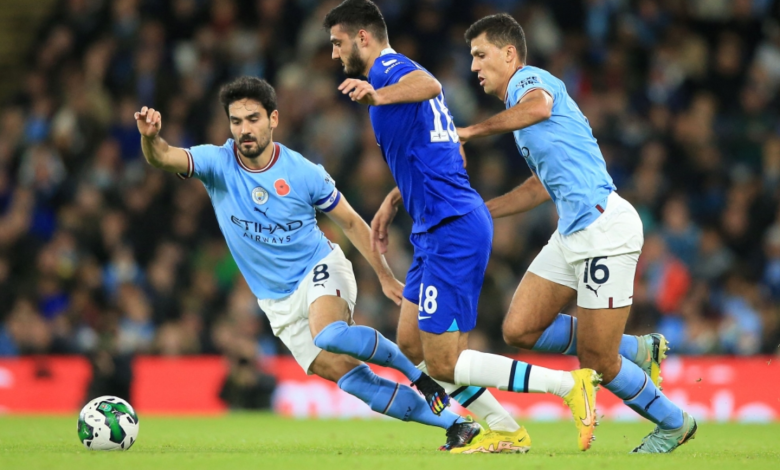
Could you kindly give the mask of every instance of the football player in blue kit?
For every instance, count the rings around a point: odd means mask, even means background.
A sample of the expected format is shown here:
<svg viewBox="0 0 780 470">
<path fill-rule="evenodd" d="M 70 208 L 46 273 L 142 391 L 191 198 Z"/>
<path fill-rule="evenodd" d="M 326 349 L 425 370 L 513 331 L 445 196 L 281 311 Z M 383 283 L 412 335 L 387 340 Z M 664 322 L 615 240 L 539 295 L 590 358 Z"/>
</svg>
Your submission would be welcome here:
<svg viewBox="0 0 780 470">
<path fill-rule="evenodd" d="M 328 240 L 317 226 L 316 210 L 326 213 L 339 225 L 352 243 L 368 261 L 379 277 L 385 295 L 400 304 L 403 286 L 394 276 L 382 255 L 371 249 L 370 229 L 341 194 L 324 168 L 272 139 L 279 118 L 274 88 L 259 78 L 241 77 L 221 88 L 220 100 L 227 114 L 233 138 L 221 146 L 200 145 L 185 149 L 171 146 L 159 135 L 162 125 L 160 111 L 145 107 L 135 114 L 144 156 L 152 166 L 177 174 L 183 178 L 195 177 L 201 180 L 209 195 L 222 233 L 236 263 L 269 320 L 274 333 L 282 340 L 304 371 L 336 382 L 340 388 L 367 403 L 374 411 L 403 420 L 441 427 L 447 431 L 447 449 L 469 444 L 477 434 L 476 424 L 449 411 L 435 415 L 424 399 L 410 387 L 377 376 L 363 361 L 395 368 L 411 379 L 446 396 L 445 392 L 402 354 L 396 345 L 370 327 L 353 325 L 352 318 L 357 289 L 352 266 L 339 247 Z"/>
<path fill-rule="evenodd" d="M 513 191 L 487 202 L 492 217 L 496 218 L 527 211 L 548 200 L 554 201 L 559 218 L 557 230 L 530 266 L 517 289 L 504 322 L 503 333 L 509 344 L 534 350 L 578 355 L 582 367 L 592 368 L 602 375 L 605 386 L 639 414 L 658 425 L 632 452 L 639 453 L 669 453 L 693 437 L 697 429 L 695 420 L 660 393 L 660 364 L 668 348 L 665 338 L 658 333 L 639 337 L 623 334 L 632 302 L 635 271 L 643 243 L 643 225 L 634 207 L 618 195 L 588 121 L 568 94 L 563 82 L 546 71 L 526 64 L 526 43 L 522 27 L 509 14 L 497 14 L 478 20 L 464 34 L 471 48 L 472 68 L 485 92 L 504 100 L 507 109 L 483 122 L 458 130 L 462 142 L 481 137 L 512 132 L 519 152 L 532 170 L 532 176 Z M 558 312 L 575 298 L 578 308 L 576 318 Z"/>
<path fill-rule="evenodd" d="M 481 418 L 485 418 L 493 432 L 485 436 L 479 451 L 524 452 L 530 447 L 530 438 L 484 388 L 490 387 L 522 393 L 545 392 L 561 396 L 574 414 L 580 450 L 589 448 L 595 424 L 595 386 L 599 379 L 593 370 L 585 369 L 569 372 L 551 370 L 501 356 L 468 350 L 468 334 L 476 325 L 477 304 L 492 246 L 492 218 L 482 199 L 470 186 L 460 153 L 461 149 L 440 83 L 426 70 L 390 47 L 384 18 L 375 4 L 367 0 L 346 0 L 326 14 L 324 25 L 330 34 L 333 58 L 342 62 L 347 76 L 368 78 L 347 78 L 338 89 L 357 103 L 369 105 L 369 114 L 377 142 L 398 186 L 386 199 L 372 223 L 373 242 L 380 252 L 386 251 L 386 229 L 402 200 L 413 221 L 411 241 L 414 247 L 414 259 L 406 279 L 397 339 L 405 354 L 444 386 L 449 393 Z M 436 392 L 417 385 L 435 412 L 440 412 L 446 404 Z M 478 450 L 463 447 L 454 452 L 469 452 Z"/>
</svg>

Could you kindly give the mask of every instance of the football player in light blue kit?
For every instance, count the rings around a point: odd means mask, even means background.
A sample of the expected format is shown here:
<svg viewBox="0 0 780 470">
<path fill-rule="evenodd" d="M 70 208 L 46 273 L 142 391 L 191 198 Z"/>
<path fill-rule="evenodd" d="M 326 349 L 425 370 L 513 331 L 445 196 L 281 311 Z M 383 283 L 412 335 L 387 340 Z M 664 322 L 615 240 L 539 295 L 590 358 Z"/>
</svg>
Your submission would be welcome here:
<svg viewBox="0 0 780 470">
<path fill-rule="evenodd" d="M 348 78 L 338 88 L 354 101 L 369 105 L 369 114 L 378 144 L 398 186 L 386 199 L 371 225 L 380 251 L 386 250 L 386 230 L 402 200 L 413 221 L 411 240 L 414 247 L 414 259 L 406 279 L 397 338 L 405 354 L 438 381 L 457 399 L 487 421 L 492 431 L 471 447 L 456 448 L 452 452 L 525 452 L 530 446 L 530 438 L 484 388 L 491 387 L 522 393 L 547 392 L 562 397 L 575 416 L 586 416 L 585 420 L 575 420 L 580 449 L 589 448 L 595 422 L 595 371 L 588 369 L 569 372 L 551 370 L 501 356 L 468 349 L 468 334 L 476 325 L 477 303 L 492 245 L 492 220 L 483 200 L 470 186 L 461 155 L 461 149 L 440 83 L 418 64 L 390 48 L 385 22 L 377 6 L 368 0 L 346 0 L 326 14 L 324 23 L 333 45 L 332 57 L 342 62 L 347 76 L 367 79 Z M 436 413 L 446 404 L 424 387 L 418 386 Z"/>
<path fill-rule="evenodd" d="M 272 133 L 278 122 L 275 91 L 268 83 L 257 78 L 242 77 L 224 86 L 220 93 L 220 100 L 228 116 L 232 137 L 223 146 L 201 145 L 186 149 L 170 146 L 160 137 L 161 117 L 158 111 L 145 107 L 135 114 L 145 158 L 151 165 L 187 178 L 194 176 L 202 181 L 210 197 L 221 230 L 236 263 L 269 320 L 275 335 L 280 337 L 305 372 L 339 383 L 340 388 L 364 401 L 375 411 L 406 421 L 410 420 L 447 429 L 448 445 L 459 445 L 449 437 L 471 427 L 472 423 L 449 411 L 437 416 L 430 409 L 425 400 L 410 387 L 389 381 L 374 374 L 363 361 L 395 368 L 414 381 L 436 388 L 437 384 L 414 366 L 395 345 L 374 329 L 364 326 L 351 326 L 357 290 L 352 266 L 338 246 L 331 243 L 318 228 L 315 209 L 327 213 L 368 261 L 379 277 L 385 295 L 399 304 L 403 286 L 394 276 L 382 255 L 370 249 L 370 229 L 342 196 L 322 166 L 313 164 L 301 155 L 272 140 Z"/>
<path fill-rule="evenodd" d="M 527 181 L 512 191 L 487 203 L 494 218 L 527 211 L 550 199 L 555 203 L 559 218 L 557 230 L 529 268 L 517 289 L 503 326 L 504 337 L 511 345 L 535 350 L 578 355 L 582 367 L 593 368 L 602 375 L 605 386 L 639 414 L 658 425 L 633 452 L 640 453 L 670 452 L 693 437 L 697 429 L 695 420 L 667 399 L 660 391 L 660 363 L 667 351 L 666 340 L 659 333 L 637 337 L 623 334 L 632 301 L 636 265 L 643 243 L 642 222 L 631 204 L 619 197 L 587 120 L 568 94 L 563 83 L 546 71 L 526 64 L 526 43 L 522 28 L 509 14 L 484 17 L 470 27 L 464 36 L 471 46 L 472 68 L 485 92 L 504 99 L 507 110 L 481 123 L 458 130 L 461 141 L 513 131 L 518 150 L 534 173 Z M 557 313 L 575 298 L 578 306 L 577 318 Z"/>
</svg>

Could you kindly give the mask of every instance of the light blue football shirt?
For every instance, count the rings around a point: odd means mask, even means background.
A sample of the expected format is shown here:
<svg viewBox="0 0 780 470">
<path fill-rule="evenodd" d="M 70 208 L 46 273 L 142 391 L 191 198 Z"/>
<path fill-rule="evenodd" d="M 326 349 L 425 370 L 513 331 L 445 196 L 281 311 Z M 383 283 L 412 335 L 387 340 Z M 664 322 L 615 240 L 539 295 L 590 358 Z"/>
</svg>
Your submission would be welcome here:
<svg viewBox="0 0 780 470">
<path fill-rule="evenodd" d="M 234 141 L 230 138 L 223 146 L 201 145 L 186 149 L 190 162 L 188 173 L 179 176 L 186 177 L 194 176 L 202 181 L 210 197 L 221 230 L 232 255 L 255 296 L 261 299 L 280 299 L 293 293 L 307 273 L 321 260 L 332 251 L 333 246 L 318 228 L 315 209 L 325 212 L 332 210 L 340 200 L 341 196 L 333 181 L 321 165 L 316 165 L 298 153 L 278 143 L 274 143 L 274 153 L 267 167 L 257 170 L 248 169 L 239 158 Z"/>
<path fill-rule="evenodd" d="M 564 83 L 543 69 L 526 65 L 518 70 L 510 80 L 505 101 L 507 109 L 515 105 L 531 90 L 541 88 L 550 94 L 554 100 L 550 119 L 513 132 L 517 148 L 531 169 L 539 178 L 554 202 L 559 216 L 558 231 L 564 236 L 586 228 L 595 220 L 606 205 L 609 194 L 616 189 L 606 168 L 606 164 L 587 120 L 566 90 Z"/>
</svg>

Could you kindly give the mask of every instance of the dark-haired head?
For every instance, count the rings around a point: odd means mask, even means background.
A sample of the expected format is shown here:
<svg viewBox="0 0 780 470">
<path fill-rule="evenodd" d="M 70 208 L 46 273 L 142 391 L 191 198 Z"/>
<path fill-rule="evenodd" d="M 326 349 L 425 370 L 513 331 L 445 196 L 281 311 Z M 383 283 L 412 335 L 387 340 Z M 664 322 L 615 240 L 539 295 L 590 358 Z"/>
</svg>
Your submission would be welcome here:
<svg viewBox="0 0 780 470">
<path fill-rule="evenodd" d="M 333 47 L 332 58 L 340 59 L 348 76 L 358 76 L 365 73 L 369 67 L 368 57 L 378 49 L 385 47 L 388 41 L 387 28 L 383 17 L 378 7 L 369 0 L 346 0 L 328 12 L 324 19 L 323 24 L 330 34 Z"/>
<path fill-rule="evenodd" d="M 522 28 L 514 18 L 507 14 L 497 14 L 482 18 L 470 26 L 465 33 L 465 39 L 470 44 L 472 58 L 472 71 L 476 72 L 481 85 L 486 93 L 499 96 L 504 92 L 509 81 L 516 70 L 525 64 L 527 51 L 525 36 Z"/>
<path fill-rule="evenodd" d="M 273 129 L 278 125 L 278 114 L 275 89 L 266 81 L 255 77 L 243 76 L 221 87 L 219 95 L 220 102 L 224 108 L 230 122 L 231 133 L 241 154 L 250 159 L 256 158 L 265 151 L 271 141 Z"/>
<path fill-rule="evenodd" d="M 465 38 L 467 43 L 471 43 L 477 37 L 484 33 L 487 41 L 499 48 L 503 48 L 509 45 L 513 46 L 516 50 L 520 60 L 524 65 L 526 60 L 527 50 L 525 35 L 523 30 L 519 23 L 510 15 L 505 13 L 486 16 L 470 26 L 465 33 Z"/>
<path fill-rule="evenodd" d="M 251 99 L 261 104 L 265 110 L 268 116 L 277 109 L 276 94 L 274 88 L 266 81 L 256 77 L 242 76 L 222 86 L 219 95 L 220 102 L 229 116 L 229 107 L 231 103 L 244 99 Z"/>
</svg>

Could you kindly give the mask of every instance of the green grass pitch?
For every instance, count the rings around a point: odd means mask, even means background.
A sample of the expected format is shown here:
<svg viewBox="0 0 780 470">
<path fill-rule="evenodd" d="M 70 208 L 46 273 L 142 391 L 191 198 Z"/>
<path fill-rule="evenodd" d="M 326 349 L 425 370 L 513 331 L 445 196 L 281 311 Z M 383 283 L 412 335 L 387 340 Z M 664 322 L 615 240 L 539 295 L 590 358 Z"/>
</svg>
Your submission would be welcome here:
<svg viewBox="0 0 780 470">
<path fill-rule="evenodd" d="M 266 414 L 233 414 L 217 418 L 141 417 L 139 439 L 131 450 L 124 452 L 100 452 L 86 450 L 77 439 L 76 417 L 0 416 L 0 466 L 3 470 L 140 469 L 188 470 L 289 469 L 322 470 L 380 469 L 403 470 L 434 469 L 454 470 L 515 469 L 616 469 L 637 470 L 646 469 L 780 469 L 780 425 L 701 424 L 696 438 L 670 455 L 632 456 L 627 454 L 652 427 L 649 423 L 635 424 L 604 422 L 597 430 L 598 438 L 590 451 L 583 453 L 576 450 L 575 431 L 572 423 L 525 423 L 534 443 L 531 452 L 525 455 L 452 455 L 435 450 L 444 440 L 443 430 L 414 424 L 385 420 L 361 421 L 357 420 L 317 421 L 293 420 Z"/>
</svg>

